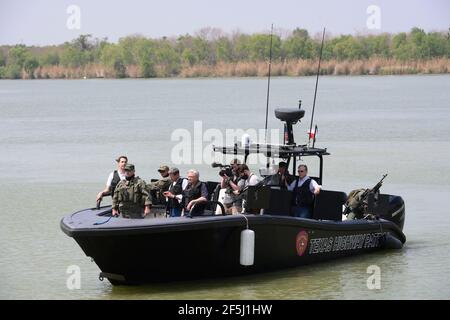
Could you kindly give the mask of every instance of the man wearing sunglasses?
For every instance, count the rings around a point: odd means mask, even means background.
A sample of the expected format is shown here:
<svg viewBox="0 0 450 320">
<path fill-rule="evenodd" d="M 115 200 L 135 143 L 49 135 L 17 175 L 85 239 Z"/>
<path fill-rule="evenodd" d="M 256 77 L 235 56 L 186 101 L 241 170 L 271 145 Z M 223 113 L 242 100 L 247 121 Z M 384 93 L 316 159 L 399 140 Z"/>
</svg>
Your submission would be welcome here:
<svg viewBox="0 0 450 320">
<path fill-rule="evenodd" d="M 304 218 L 312 218 L 312 213 L 315 195 L 318 195 L 320 192 L 320 187 L 315 180 L 311 178 L 307 175 L 308 171 L 307 166 L 303 164 L 298 166 L 298 175 L 297 179 L 288 186 L 288 190 L 293 191 L 293 206 L 292 210 L 294 216 Z"/>
</svg>

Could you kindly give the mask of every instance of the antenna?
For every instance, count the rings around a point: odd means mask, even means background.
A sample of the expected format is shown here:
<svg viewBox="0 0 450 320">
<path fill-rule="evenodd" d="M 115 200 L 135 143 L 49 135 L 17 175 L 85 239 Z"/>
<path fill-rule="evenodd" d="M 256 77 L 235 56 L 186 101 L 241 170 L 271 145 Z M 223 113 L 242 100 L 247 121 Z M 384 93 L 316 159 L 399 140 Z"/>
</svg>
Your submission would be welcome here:
<svg viewBox="0 0 450 320">
<path fill-rule="evenodd" d="M 318 66 L 316 77 L 315 91 L 314 96 L 312 113 L 311 118 L 310 128 L 309 133 L 308 144 L 310 143 L 312 131 L 313 121 L 315 108 L 317 92 L 319 75 L 320 73 L 320 69 L 322 54 L 323 49 L 325 32 L 325 28 L 324 27 L 323 32 L 321 45 L 320 52 Z"/>
<path fill-rule="evenodd" d="M 273 28 L 273 23 L 271 26 L 270 45 L 270 51 L 268 75 L 267 95 L 266 102 L 266 109 L 265 128 L 265 141 L 267 144 L 267 135 L 268 115 L 269 104 L 270 86 L 271 70 L 272 52 L 272 48 Z"/>
</svg>

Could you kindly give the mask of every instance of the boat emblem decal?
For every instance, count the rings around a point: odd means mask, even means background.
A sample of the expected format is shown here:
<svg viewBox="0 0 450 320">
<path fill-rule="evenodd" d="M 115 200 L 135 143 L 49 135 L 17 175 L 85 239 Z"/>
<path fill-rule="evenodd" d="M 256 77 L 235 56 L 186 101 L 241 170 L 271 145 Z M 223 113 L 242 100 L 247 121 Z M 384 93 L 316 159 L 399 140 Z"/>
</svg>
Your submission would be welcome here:
<svg viewBox="0 0 450 320">
<path fill-rule="evenodd" d="M 297 254 L 300 256 L 302 256 L 306 250 L 308 243 L 308 234 L 306 231 L 302 230 L 297 235 L 296 240 L 296 244 Z"/>
</svg>

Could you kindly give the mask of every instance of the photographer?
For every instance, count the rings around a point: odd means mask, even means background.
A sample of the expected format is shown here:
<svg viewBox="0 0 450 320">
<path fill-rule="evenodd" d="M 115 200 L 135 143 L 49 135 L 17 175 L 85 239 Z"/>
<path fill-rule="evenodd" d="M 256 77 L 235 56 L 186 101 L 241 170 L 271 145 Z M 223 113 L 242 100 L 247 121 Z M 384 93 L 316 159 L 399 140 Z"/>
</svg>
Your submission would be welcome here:
<svg viewBox="0 0 450 320">
<path fill-rule="evenodd" d="M 240 161 L 237 159 L 233 159 L 230 164 L 230 167 L 226 167 L 219 172 L 219 174 L 222 178 L 221 183 L 221 188 L 226 188 L 225 197 L 223 203 L 227 214 L 236 214 L 242 212 L 242 198 L 238 196 L 239 192 L 243 187 L 244 181 L 239 178 L 240 174 L 239 169 Z"/>
<path fill-rule="evenodd" d="M 240 179 L 243 183 L 243 187 L 241 188 L 239 193 L 242 200 L 242 206 L 244 210 L 243 211 L 247 213 L 247 212 L 256 214 L 259 213 L 259 209 L 255 211 L 255 209 L 251 209 L 247 208 L 247 200 L 248 188 L 251 187 L 260 185 L 264 180 L 261 181 L 258 176 L 252 173 L 246 163 L 239 166 L 239 169 Z"/>
</svg>

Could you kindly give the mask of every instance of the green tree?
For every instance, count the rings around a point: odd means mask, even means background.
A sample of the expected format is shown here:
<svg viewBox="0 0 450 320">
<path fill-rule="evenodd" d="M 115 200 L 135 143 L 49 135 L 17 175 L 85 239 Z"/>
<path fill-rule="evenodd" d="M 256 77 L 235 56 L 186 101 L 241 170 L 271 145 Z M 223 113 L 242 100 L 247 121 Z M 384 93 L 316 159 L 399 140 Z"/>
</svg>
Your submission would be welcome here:
<svg viewBox="0 0 450 320">
<path fill-rule="evenodd" d="M 6 58 L 3 52 L 3 51 L 0 50 L 0 67 L 2 67 L 6 65 Z"/>
<path fill-rule="evenodd" d="M 187 64 L 191 66 L 197 63 L 197 59 L 192 48 L 193 44 L 193 37 L 187 34 L 181 36 L 177 38 L 175 48 L 177 52 L 181 58 L 182 63 Z"/>
<path fill-rule="evenodd" d="M 37 59 L 34 57 L 30 57 L 29 59 L 28 57 L 24 64 L 23 68 L 30 78 L 34 78 L 34 71 L 39 67 L 39 63 Z"/>
<path fill-rule="evenodd" d="M 392 40 L 392 51 L 395 58 L 401 60 L 405 60 L 410 59 L 412 58 L 412 54 L 411 50 L 410 45 L 407 40 L 407 36 L 406 33 L 400 33 L 396 35 L 395 35 Z"/>
<path fill-rule="evenodd" d="M 446 47 L 447 57 L 450 58 L 450 28 L 449 28 L 447 33 L 446 36 L 446 40 L 447 44 Z"/>
<path fill-rule="evenodd" d="M 9 49 L 8 56 L 8 64 L 17 66 L 21 69 L 22 69 L 26 60 L 30 57 L 30 53 L 24 45 L 17 45 Z"/>
<path fill-rule="evenodd" d="M 106 44 L 106 40 L 92 39 L 92 35 L 89 34 L 85 35 L 81 35 L 69 43 L 67 41 L 63 46 L 61 57 L 60 55 L 61 64 L 68 67 L 79 67 L 95 61 L 96 57 L 99 60 L 101 52 L 101 46 Z"/>
<path fill-rule="evenodd" d="M 83 34 L 85 35 L 81 35 L 77 38 L 72 41 L 72 43 L 73 47 L 78 49 L 81 51 L 85 51 L 92 50 L 94 46 L 94 45 L 92 41 L 92 35 L 90 34 Z"/>
<path fill-rule="evenodd" d="M 60 58 L 58 53 L 56 52 L 47 52 L 49 53 L 45 53 L 40 59 L 40 65 L 58 65 L 60 61 Z"/>
<path fill-rule="evenodd" d="M 291 59 L 295 58 L 296 59 L 300 58 L 305 59 L 309 59 L 313 58 L 314 54 L 314 45 L 309 35 L 307 30 L 298 28 L 293 31 L 292 35 L 285 40 L 282 45 L 282 50 L 286 58 Z"/>
<path fill-rule="evenodd" d="M 329 60 L 335 57 L 333 51 L 334 47 L 334 43 L 333 40 L 324 40 L 324 42 L 322 54 L 322 59 L 325 60 Z M 321 40 L 315 41 L 314 42 L 315 53 L 314 57 L 319 57 L 320 49 L 321 45 L 322 44 L 317 41 L 322 41 Z"/>
<path fill-rule="evenodd" d="M 120 48 L 118 45 L 110 44 L 106 44 L 108 45 L 103 46 L 101 50 L 100 59 L 101 63 L 106 66 L 111 67 L 114 71 L 116 77 L 121 78 L 126 77 L 126 67 L 123 60 Z"/>
<path fill-rule="evenodd" d="M 190 48 L 185 48 L 182 53 L 182 59 L 183 61 L 191 66 L 192 66 L 197 63 L 197 60 L 195 55 L 192 49 Z"/>
<path fill-rule="evenodd" d="M 267 60 L 270 55 L 270 43 L 271 35 L 265 34 L 255 34 L 250 37 L 249 42 L 249 48 L 250 60 L 256 61 L 260 61 Z M 273 35 L 272 42 L 272 55 L 273 61 L 280 57 L 281 47 L 281 40 L 277 35 Z"/>
<path fill-rule="evenodd" d="M 153 62 L 149 60 L 141 61 L 139 65 L 141 69 L 141 73 L 142 77 L 147 78 L 149 78 L 156 77 L 156 73 Z"/>
<path fill-rule="evenodd" d="M 21 72 L 21 67 L 15 64 L 9 64 L 6 66 L 5 73 L 5 77 L 11 79 L 18 79 L 22 77 Z"/>
<path fill-rule="evenodd" d="M 447 41 L 448 41 L 445 35 L 441 33 L 435 32 L 431 32 L 433 33 L 428 33 L 425 40 L 425 45 L 428 49 L 429 56 L 430 58 L 439 57 L 445 57 L 447 54 Z"/>
<path fill-rule="evenodd" d="M 364 57 L 363 46 L 353 37 L 349 35 L 345 35 L 340 37 L 336 39 L 334 46 L 333 51 L 334 56 L 339 60 L 351 60 L 360 59 Z"/>
<path fill-rule="evenodd" d="M 124 65 L 136 65 L 140 67 L 142 77 L 156 77 L 155 62 L 156 58 L 155 53 L 157 45 L 157 42 L 151 39 L 148 39 L 138 35 L 134 35 L 119 39 L 118 45 L 122 59 Z"/>
<path fill-rule="evenodd" d="M 206 40 L 206 38 L 202 36 L 193 37 L 187 34 L 188 35 L 181 36 L 177 39 L 175 49 L 181 56 L 182 61 L 192 66 L 192 65 L 201 63 L 211 65 L 215 64 L 217 60 L 215 51 L 213 47 L 213 40 L 211 41 Z"/>
<path fill-rule="evenodd" d="M 426 34 L 422 29 L 416 27 L 411 30 L 408 41 L 410 43 L 410 47 L 413 51 L 413 57 L 417 59 L 422 59 L 429 58 L 430 56 L 430 52 L 426 42 L 427 35 Z"/>
<path fill-rule="evenodd" d="M 90 60 L 91 61 L 95 63 L 100 63 L 101 59 L 102 49 L 110 44 L 107 40 L 107 38 L 103 38 L 99 39 L 100 38 L 95 38 L 91 43 L 91 49 L 89 50 Z"/>
<path fill-rule="evenodd" d="M 421 59 L 427 59 L 431 57 L 431 51 L 428 43 L 427 42 L 427 34 L 421 29 L 417 28 L 413 28 L 409 34 L 404 33 L 400 33 L 394 36 L 392 40 L 392 50 L 395 58 L 402 60 Z"/>
<path fill-rule="evenodd" d="M 363 56 L 367 58 L 375 56 L 382 57 L 386 57 L 386 58 L 391 56 L 391 47 L 390 49 L 391 42 L 391 38 L 389 34 L 383 34 L 379 35 L 369 35 L 365 37 L 361 37 L 359 40 L 362 46 Z"/>
<path fill-rule="evenodd" d="M 126 36 L 128 37 L 121 38 L 119 39 L 118 46 L 120 52 L 123 59 L 124 64 L 127 65 L 135 65 L 138 63 L 135 59 L 133 51 L 135 44 L 139 37 L 135 36 Z"/>
<path fill-rule="evenodd" d="M 215 55 L 218 61 L 229 62 L 233 61 L 233 46 L 230 40 L 226 37 L 220 37 L 215 43 Z"/>
<path fill-rule="evenodd" d="M 78 48 L 66 43 L 62 52 L 60 59 L 61 64 L 66 67 L 79 67 L 85 65 L 89 61 L 89 57 L 81 50 Z"/>
<path fill-rule="evenodd" d="M 192 51 L 194 55 L 197 62 L 205 64 L 212 65 L 216 63 L 216 58 L 214 52 L 211 47 L 210 44 L 207 40 L 200 37 L 194 37 L 192 43 Z"/>
<path fill-rule="evenodd" d="M 135 43 L 133 49 L 133 54 L 134 58 L 141 70 L 142 77 L 147 78 L 154 77 L 156 76 L 155 65 L 155 48 L 156 46 L 153 40 L 143 38 L 139 38 Z"/>
<path fill-rule="evenodd" d="M 180 70 L 180 57 L 175 48 L 175 44 L 164 38 L 160 41 L 157 44 L 155 55 L 156 57 L 156 63 L 162 67 L 163 76 L 172 76 L 178 74 Z"/>
<path fill-rule="evenodd" d="M 238 34 L 233 37 L 232 41 L 233 45 L 233 60 L 236 61 L 244 61 L 249 60 L 250 52 L 250 36 L 245 34 Z"/>
</svg>

